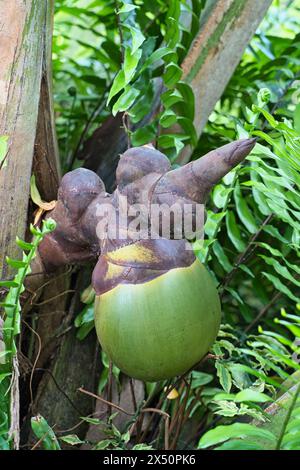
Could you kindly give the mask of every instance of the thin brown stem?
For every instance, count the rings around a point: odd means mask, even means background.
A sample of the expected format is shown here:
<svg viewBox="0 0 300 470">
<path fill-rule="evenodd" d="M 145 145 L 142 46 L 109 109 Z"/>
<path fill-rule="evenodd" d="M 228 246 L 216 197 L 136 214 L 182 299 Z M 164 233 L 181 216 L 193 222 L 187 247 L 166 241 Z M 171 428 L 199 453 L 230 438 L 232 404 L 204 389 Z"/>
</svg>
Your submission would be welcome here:
<svg viewBox="0 0 300 470">
<path fill-rule="evenodd" d="M 123 413 L 129 416 L 134 416 L 134 413 L 131 413 L 127 411 L 121 407 L 113 403 L 106 400 L 98 395 L 95 394 L 86 390 L 81 387 L 77 389 L 80 392 L 90 396 L 113 408 L 114 408 Z"/>
<path fill-rule="evenodd" d="M 187 385 L 185 392 L 185 396 L 182 404 L 180 407 L 179 417 L 178 418 L 178 422 L 174 438 L 170 446 L 170 450 L 175 450 L 177 445 L 180 434 L 182 430 L 182 426 L 185 414 L 186 408 L 187 403 L 189 396 L 191 385 L 192 380 L 191 379 Z"/>
</svg>

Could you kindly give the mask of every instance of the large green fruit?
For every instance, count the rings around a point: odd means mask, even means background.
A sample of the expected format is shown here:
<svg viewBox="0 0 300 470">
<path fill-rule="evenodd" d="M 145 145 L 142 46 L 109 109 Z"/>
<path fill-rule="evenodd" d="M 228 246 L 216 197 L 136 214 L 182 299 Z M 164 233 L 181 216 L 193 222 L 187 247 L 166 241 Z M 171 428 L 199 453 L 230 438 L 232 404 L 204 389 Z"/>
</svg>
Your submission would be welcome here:
<svg viewBox="0 0 300 470">
<path fill-rule="evenodd" d="M 96 297 L 95 312 L 95 323 L 99 340 L 104 350 L 115 364 L 128 375 L 144 381 L 156 381 L 173 377 L 185 373 L 206 354 L 216 337 L 219 328 L 221 315 L 220 303 L 216 288 L 210 275 L 206 268 L 196 259 L 189 267 L 174 268 L 150 281 L 138 284 L 121 284 L 105 293 Z"/>
</svg>

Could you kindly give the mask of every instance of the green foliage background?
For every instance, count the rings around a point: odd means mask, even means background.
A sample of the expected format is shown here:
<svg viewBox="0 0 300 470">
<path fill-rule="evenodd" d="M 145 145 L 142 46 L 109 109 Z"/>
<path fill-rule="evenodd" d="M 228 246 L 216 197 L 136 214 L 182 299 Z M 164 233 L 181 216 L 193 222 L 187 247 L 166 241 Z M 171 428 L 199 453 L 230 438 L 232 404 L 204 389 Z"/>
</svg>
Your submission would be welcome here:
<svg viewBox="0 0 300 470">
<path fill-rule="evenodd" d="M 67 171 L 82 164 L 78 157 L 85 141 L 109 116 L 124 112 L 123 123 L 130 145 L 137 146 L 151 141 L 168 156 L 175 167 L 178 163 L 178 156 L 185 145 L 192 146 L 194 159 L 219 146 L 238 138 L 257 136 L 257 145 L 244 164 L 235 169 L 216 186 L 208 201 L 204 243 L 194 242 L 195 253 L 207 265 L 215 279 L 222 299 L 223 323 L 219 336 L 212 349 L 210 358 L 185 377 L 185 381 L 145 385 L 147 401 L 161 410 L 150 433 L 140 431 L 134 441 L 131 433 L 133 423 L 140 423 L 142 412 L 141 403 L 125 429 L 119 430 L 113 425 L 114 415 L 106 422 L 92 418 L 82 418 L 87 422 L 104 428 L 108 439 L 91 443 L 96 449 L 113 448 L 121 449 L 164 448 L 167 433 L 172 445 L 177 448 L 258 449 L 300 449 L 299 367 L 300 309 L 300 274 L 299 251 L 300 227 L 300 30 L 300 0 L 275 0 L 238 66 L 199 140 L 194 127 L 194 96 L 191 87 L 182 80 L 181 64 L 199 28 L 206 1 L 152 0 L 119 1 L 101 0 L 56 0 L 53 48 L 54 97 L 57 130 L 63 169 Z M 6 392 L 13 367 L 4 367 L 0 379 L 4 399 L 0 404 L 0 447 L 6 448 L 10 405 Z M 85 307 L 75 319 L 78 340 L 84 339 L 93 328 L 93 296 L 89 289 L 81 294 Z M 44 417 L 38 416 L 32 418 L 32 430 L 45 449 L 59 450 L 60 443 Z M 2 351 L 0 357 L 15 357 L 14 335 L 18 333 L 20 306 L 17 297 L 13 305 L 3 307 L 17 309 L 17 328 L 7 314 L 6 324 L 13 348 Z M 12 299 L 16 288 L 23 289 L 23 270 L 30 268 L 25 254 L 22 265 L 11 259 L 19 273 L 9 288 L 8 299 Z M 109 366 L 107 357 L 102 353 L 103 370 L 99 379 L 98 393 L 102 394 L 108 382 Z M 74 434 L 59 436 L 63 444 L 78 445 L 86 442 Z M 111 373 L 120 387 L 120 371 L 114 366 Z M 176 389 L 177 399 L 166 398 L 169 389 Z M 151 112 L 156 106 L 161 86 L 163 90 L 156 113 Z M 192 19 L 190 27 L 185 20 L 190 14 Z"/>
<path fill-rule="evenodd" d="M 183 390 L 180 401 L 184 404 L 188 420 L 196 423 L 195 441 L 200 438 L 199 449 L 221 444 L 221 449 L 260 448 L 300 448 L 299 436 L 284 437 L 288 432 L 282 418 L 275 430 L 264 428 L 269 419 L 263 408 L 278 397 L 278 389 L 299 366 L 292 356 L 300 351 L 294 339 L 300 336 L 299 322 L 300 272 L 299 257 L 300 209 L 300 113 L 299 94 L 300 34 L 299 29 L 300 1 L 275 1 L 251 42 L 199 140 L 193 127 L 194 99 L 192 89 L 181 80 L 180 66 L 198 29 L 205 1 L 177 1 L 163 2 L 159 0 L 127 2 L 73 0 L 56 2 L 53 58 L 57 128 L 63 165 L 66 170 L 80 164 L 76 158 L 83 142 L 112 113 L 125 112 L 124 122 L 131 145 L 139 145 L 152 141 L 169 156 L 174 165 L 184 145 L 190 144 L 194 149 L 192 158 L 198 158 L 208 151 L 237 138 L 256 136 L 258 143 L 246 162 L 226 176 L 214 190 L 208 202 L 204 246 L 196 241 L 194 247 L 199 258 L 205 262 L 215 277 L 222 298 L 224 325 L 213 348 L 215 360 L 204 365 L 202 371 L 193 371 L 190 394 Z M 79 338 L 84 338 L 93 327 L 93 310 L 91 301 L 76 319 Z M 153 107 L 160 76 L 165 87 L 158 113 L 144 126 L 144 120 Z M 108 375 L 107 359 L 103 354 L 104 371 L 100 379 L 99 394 L 103 391 Z M 299 392 L 297 388 L 293 404 L 288 399 L 289 420 L 293 418 Z M 171 401 L 164 401 L 162 410 L 172 413 L 176 407 Z M 118 447 L 120 440 L 108 440 L 98 448 Z M 185 13 L 192 11 L 191 29 L 185 26 Z M 161 447 L 161 435 L 159 431 L 151 445 Z M 251 426 L 248 421 L 253 418 L 262 423 L 260 427 Z M 153 393 L 153 387 L 147 384 L 148 393 Z M 115 378 L 119 378 L 119 371 L 114 369 Z M 183 447 L 191 444 L 178 441 Z M 217 423 L 227 427 L 215 427 Z"/>
</svg>

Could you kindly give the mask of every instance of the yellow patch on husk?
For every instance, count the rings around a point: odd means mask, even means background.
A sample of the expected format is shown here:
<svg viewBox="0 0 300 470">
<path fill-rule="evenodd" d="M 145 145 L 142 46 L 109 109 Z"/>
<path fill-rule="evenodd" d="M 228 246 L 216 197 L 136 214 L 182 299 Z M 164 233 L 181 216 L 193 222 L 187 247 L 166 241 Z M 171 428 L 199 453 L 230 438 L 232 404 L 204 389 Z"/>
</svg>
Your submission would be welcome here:
<svg viewBox="0 0 300 470">
<path fill-rule="evenodd" d="M 156 262 L 160 260 L 154 255 L 153 250 L 147 248 L 136 243 L 134 244 L 128 245 L 114 251 L 108 253 L 108 257 L 113 261 L 118 262 L 122 262 L 126 263 L 129 262 L 134 264 L 135 262 L 140 263 L 145 263 Z"/>
</svg>

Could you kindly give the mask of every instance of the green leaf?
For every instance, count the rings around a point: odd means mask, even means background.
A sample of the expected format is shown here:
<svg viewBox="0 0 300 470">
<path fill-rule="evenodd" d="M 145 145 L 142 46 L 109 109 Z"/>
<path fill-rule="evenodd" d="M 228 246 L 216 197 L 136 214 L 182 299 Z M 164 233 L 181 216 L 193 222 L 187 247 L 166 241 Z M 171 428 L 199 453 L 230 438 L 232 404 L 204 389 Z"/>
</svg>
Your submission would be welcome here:
<svg viewBox="0 0 300 470">
<path fill-rule="evenodd" d="M 212 247 L 213 251 L 217 258 L 217 259 L 226 272 L 230 272 L 233 268 L 233 267 L 224 251 L 222 247 L 218 241 L 215 241 L 215 242 Z"/>
<path fill-rule="evenodd" d="M 250 233 L 254 234 L 258 231 L 258 227 L 254 217 L 248 206 L 247 202 L 246 201 L 243 197 L 240 188 L 239 184 L 237 183 L 234 190 L 234 198 L 238 215 L 242 223 L 243 223 Z"/>
<path fill-rule="evenodd" d="M 263 403 L 271 401 L 271 398 L 269 397 L 265 394 L 248 388 L 239 392 L 235 397 L 234 401 L 237 402 L 251 401 L 252 402 L 259 402 Z"/>
<path fill-rule="evenodd" d="M 222 184 L 219 184 L 214 187 L 212 194 L 213 201 L 217 208 L 222 209 L 224 206 L 226 202 L 229 195 L 233 190 L 232 188 L 228 188 Z"/>
<path fill-rule="evenodd" d="M 181 127 L 187 136 L 188 135 L 190 138 L 191 144 L 195 147 L 196 147 L 198 140 L 198 138 L 196 130 L 194 126 L 193 121 L 186 117 L 180 116 L 178 116 L 177 121 L 177 122 Z"/>
<path fill-rule="evenodd" d="M 3 165 L 3 162 L 6 156 L 8 147 L 8 141 L 9 137 L 5 135 L 1 135 L 3 136 L 0 136 L 0 168 L 2 163 L 2 167 L 6 165 L 6 161 Z"/>
<path fill-rule="evenodd" d="M 176 88 L 180 93 L 183 98 L 182 102 L 179 102 L 177 106 L 179 111 L 180 115 L 188 118 L 192 121 L 194 121 L 195 113 L 195 99 L 193 90 L 190 85 L 182 81 L 179 81 L 176 86 Z"/>
<path fill-rule="evenodd" d="M 60 450 L 60 446 L 54 432 L 45 419 L 40 415 L 31 418 L 31 424 L 32 430 L 35 435 L 41 442 L 42 447 L 46 450 Z"/>
<path fill-rule="evenodd" d="M 231 450 L 265 450 L 260 445 L 255 442 L 244 442 L 243 440 L 239 439 L 233 439 L 224 443 L 220 446 L 217 447 L 213 450 L 224 450 L 222 451 Z"/>
<path fill-rule="evenodd" d="M 124 70 L 120 70 L 115 78 L 111 88 L 109 94 L 107 101 L 107 105 L 110 103 L 111 99 L 125 87 L 125 77 Z"/>
<path fill-rule="evenodd" d="M 172 49 L 175 49 L 180 38 L 180 31 L 178 22 L 175 18 L 169 17 L 168 16 L 166 23 L 166 28 L 165 41 L 168 47 Z"/>
<path fill-rule="evenodd" d="M 27 265 L 27 263 L 23 261 L 19 260 L 15 260 L 8 257 L 6 257 L 6 261 L 8 265 L 12 267 L 17 269 L 26 267 Z"/>
<path fill-rule="evenodd" d="M 39 238 L 40 236 L 41 238 L 41 229 L 40 231 L 39 227 L 36 227 L 32 224 L 30 224 L 30 231 L 32 234 L 33 235 Z"/>
<path fill-rule="evenodd" d="M 151 142 L 155 139 L 156 135 L 156 130 L 154 124 L 150 124 L 148 125 L 143 127 L 136 130 L 131 136 L 131 141 L 133 146 L 139 146 L 150 143 Z"/>
<path fill-rule="evenodd" d="M 74 445 L 84 444 L 85 442 L 78 438 L 79 437 L 74 434 L 69 435 L 58 438 L 62 441 L 73 446 Z"/>
<path fill-rule="evenodd" d="M 35 246 L 31 243 L 29 243 L 22 240 L 18 237 L 16 237 L 16 244 L 24 251 L 29 251 Z"/>
<path fill-rule="evenodd" d="M 246 246 L 243 240 L 242 239 L 241 233 L 234 214 L 232 211 L 228 210 L 226 214 L 226 224 L 228 236 L 235 247 L 239 252 L 243 252 L 245 250 Z"/>
<path fill-rule="evenodd" d="M 124 72 L 124 86 L 128 84 L 130 82 L 134 75 L 136 71 L 137 66 L 143 52 L 139 49 L 134 51 L 134 52 L 128 47 L 125 48 L 124 60 L 124 64 L 123 68 Z"/>
<path fill-rule="evenodd" d="M 141 69 L 139 72 L 141 73 L 145 70 L 147 69 L 153 64 L 161 59 L 172 51 L 170 48 L 166 47 L 162 47 L 154 51 L 147 60 L 146 60 Z"/>
<path fill-rule="evenodd" d="M 258 110 L 261 114 L 262 113 L 265 118 L 273 128 L 276 128 L 278 124 L 278 120 L 277 122 L 272 115 L 265 109 L 255 105 L 253 105 L 253 109 L 256 113 Z"/>
<path fill-rule="evenodd" d="M 202 385 L 206 385 L 211 382 L 212 382 L 213 378 L 213 375 L 198 371 L 193 370 L 191 374 L 192 379 L 192 383 L 191 388 L 194 389 L 200 387 L 204 386 Z"/>
<path fill-rule="evenodd" d="M 300 282 L 296 280 L 296 279 L 289 271 L 286 267 L 287 266 L 282 266 L 276 259 L 262 255 L 260 253 L 259 257 L 263 259 L 266 263 L 274 268 L 276 272 L 292 283 L 299 287 L 300 287 Z"/>
<path fill-rule="evenodd" d="M 36 185 L 36 181 L 35 176 L 33 173 L 30 180 L 30 195 L 32 200 L 36 205 L 40 207 L 43 201 L 42 200 L 38 189 Z"/>
<path fill-rule="evenodd" d="M 165 108 L 166 109 L 167 109 L 173 105 L 181 101 L 183 101 L 183 98 L 180 92 L 176 89 L 170 89 L 172 90 L 168 90 L 161 95 L 161 100 Z"/>
<path fill-rule="evenodd" d="M 298 302 L 299 298 L 294 295 L 290 290 L 290 289 L 283 284 L 278 278 L 269 273 L 263 272 L 262 271 L 262 275 L 263 275 L 273 284 L 275 288 L 281 292 L 292 300 L 296 302 Z"/>
<path fill-rule="evenodd" d="M 242 439 L 246 438 L 250 436 L 259 438 L 263 438 L 272 442 L 276 442 L 276 436 L 271 432 L 255 426 L 253 425 L 242 423 L 235 423 L 230 425 L 224 426 L 223 425 L 219 426 L 214 429 L 209 431 L 202 436 L 199 442 L 198 447 L 200 449 L 210 447 L 228 440 L 232 438 L 238 438 Z"/>
<path fill-rule="evenodd" d="M 176 63 L 172 62 L 171 62 L 165 67 L 165 72 L 163 76 L 163 80 L 165 84 L 168 88 L 175 86 L 180 79 L 182 75 L 182 70 Z"/>
<path fill-rule="evenodd" d="M 168 149 L 174 147 L 176 147 L 178 153 L 184 147 L 183 140 L 186 140 L 187 137 L 182 135 L 172 134 L 163 134 L 159 136 L 158 143 L 160 147 L 164 149 Z"/>
<path fill-rule="evenodd" d="M 0 287 L 14 288 L 19 287 L 19 283 L 15 281 L 11 281 L 7 280 L 8 281 L 4 280 L 6 281 L 0 281 Z"/>
<path fill-rule="evenodd" d="M 232 382 L 231 375 L 228 369 L 222 362 L 218 361 L 217 360 L 215 364 L 217 371 L 217 375 L 220 381 L 220 383 L 225 392 L 229 393 L 231 389 L 232 385 Z"/>
<path fill-rule="evenodd" d="M 106 439 L 104 440 L 103 440 L 97 443 L 94 449 L 97 450 L 102 450 L 107 449 L 110 445 L 111 447 L 111 441 L 110 439 Z"/>
<path fill-rule="evenodd" d="M 132 86 L 126 86 L 123 92 L 114 105 L 112 111 L 113 116 L 114 116 L 119 112 L 127 111 L 133 104 L 139 95 L 139 90 L 136 89 Z"/>
<path fill-rule="evenodd" d="M 283 244 L 287 244 L 288 243 L 288 239 L 282 236 L 278 229 L 278 228 L 275 227 L 271 225 L 266 225 L 263 227 L 263 231 L 269 234 L 273 237 L 277 239 L 283 243 Z"/>
<path fill-rule="evenodd" d="M 176 113 L 170 109 L 166 109 L 161 116 L 159 121 L 162 127 L 166 128 L 170 127 L 174 124 L 176 123 L 177 117 Z"/>
<path fill-rule="evenodd" d="M 119 14 L 128 13 L 134 10 L 134 9 L 138 9 L 140 8 L 139 6 L 127 3 L 124 3 L 120 9 L 119 9 L 117 13 Z"/>
<path fill-rule="evenodd" d="M 131 54 L 133 54 L 138 50 L 145 40 L 146 39 L 142 32 L 138 29 L 134 27 L 126 25 L 123 25 L 130 31 L 132 38 L 132 45 Z"/>
</svg>

